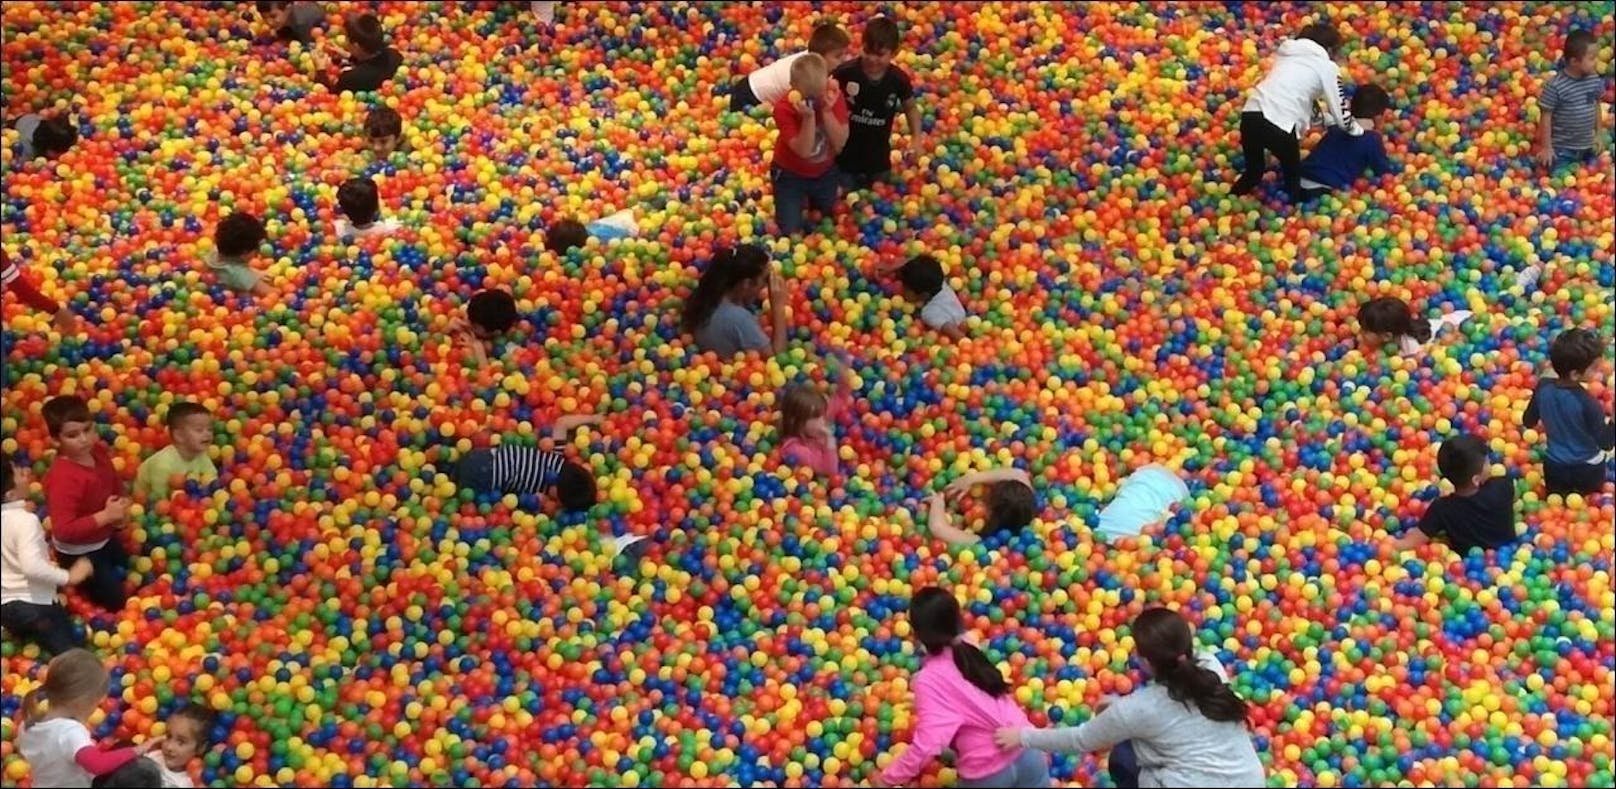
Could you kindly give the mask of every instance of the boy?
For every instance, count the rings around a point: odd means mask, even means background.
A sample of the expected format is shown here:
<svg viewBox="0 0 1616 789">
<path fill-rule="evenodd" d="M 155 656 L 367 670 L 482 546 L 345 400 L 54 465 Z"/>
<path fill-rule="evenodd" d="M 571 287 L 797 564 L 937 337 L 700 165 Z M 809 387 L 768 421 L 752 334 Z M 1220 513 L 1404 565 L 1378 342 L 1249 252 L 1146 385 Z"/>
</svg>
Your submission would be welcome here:
<svg viewBox="0 0 1616 789">
<path fill-rule="evenodd" d="M 22 150 L 20 159 L 27 160 L 39 156 L 52 157 L 66 152 L 76 143 L 78 136 L 77 129 L 66 118 L 58 117 L 47 118 L 35 112 L 18 117 L 13 125 L 19 134 Z"/>
<path fill-rule="evenodd" d="M 220 283 L 231 290 L 260 296 L 270 294 L 270 287 L 262 280 L 263 274 L 249 267 L 247 260 L 267 238 L 263 223 L 253 215 L 242 212 L 236 212 L 226 217 L 215 229 L 215 252 L 207 261 L 208 267 L 214 271 Z"/>
<path fill-rule="evenodd" d="M 899 268 L 897 274 L 905 289 L 914 298 L 924 302 L 921 317 L 926 326 L 954 339 L 964 336 L 964 324 L 968 315 L 954 290 L 946 283 L 940 262 L 933 256 L 924 254 L 915 257 Z"/>
<path fill-rule="evenodd" d="M 167 789 L 190 789 L 195 786 L 189 771 L 191 763 L 202 755 L 208 747 L 217 716 L 213 710 L 195 703 L 188 703 L 181 707 L 166 719 L 166 730 L 160 749 L 158 763 L 161 775 L 161 786 Z"/>
<path fill-rule="evenodd" d="M 779 232 L 785 236 L 795 235 L 803 230 L 805 206 L 809 205 L 828 217 L 834 209 L 838 188 L 834 157 L 848 140 L 847 107 L 838 94 L 828 90 L 828 73 L 824 59 L 813 53 L 805 53 L 791 64 L 791 83 L 794 93 L 776 102 L 773 113 L 779 132 L 775 142 L 771 179 L 773 183 L 776 221 Z"/>
<path fill-rule="evenodd" d="M 1603 79 L 1597 72 L 1597 50 L 1593 33 L 1578 30 L 1568 35 L 1563 48 L 1562 69 L 1545 85 L 1539 98 L 1540 116 L 1536 161 L 1545 167 L 1588 162 L 1593 158 L 1595 146 L 1600 137 L 1601 121 L 1600 98 L 1603 92 Z"/>
<path fill-rule="evenodd" d="M 1590 494 L 1599 492 L 1604 485 L 1607 464 L 1616 445 L 1616 425 L 1604 415 L 1602 407 L 1582 386 L 1604 354 L 1605 347 L 1596 333 L 1579 328 L 1563 332 L 1553 342 L 1550 349 L 1550 361 L 1556 377 L 1540 381 L 1525 411 L 1523 425 L 1534 429 L 1541 421 L 1548 438 L 1548 448 L 1544 462 L 1544 478 L 1549 495 Z"/>
<path fill-rule="evenodd" d="M 324 25 L 325 13 L 319 2 L 280 0 L 258 0 L 255 5 L 259 16 L 281 41 L 297 41 L 306 46 L 313 43 L 313 30 Z"/>
<path fill-rule="evenodd" d="M 45 403 L 42 410 L 48 433 L 57 446 L 57 454 L 43 481 L 53 541 L 61 567 L 70 567 L 85 558 L 93 565 L 93 574 L 79 586 L 88 601 L 107 611 L 118 612 L 128 600 L 124 585 L 130 558 L 121 542 L 121 530 L 125 528 L 130 504 L 106 447 L 98 440 L 88 404 L 81 398 L 69 395 L 55 397 Z"/>
<path fill-rule="evenodd" d="M 57 566 L 52 561 L 39 518 L 28 509 L 27 496 L 32 474 L 25 467 L 15 467 L 10 458 L 0 456 L 0 488 L 5 498 L 0 512 L 0 615 L 7 630 L 20 639 L 35 641 L 52 656 L 83 645 L 83 639 L 76 635 L 67 611 L 57 600 L 57 588 L 66 585 L 77 585 L 91 576 L 94 568 L 86 558 L 77 558 L 67 570 Z"/>
<path fill-rule="evenodd" d="M 845 96 L 851 115 L 851 129 L 846 143 L 835 160 L 843 175 L 843 185 L 850 190 L 867 188 L 877 181 L 888 179 L 891 169 L 891 137 L 893 121 L 899 108 L 903 109 L 908 125 L 911 155 L 918 155 L 922 149 L 921 118 L 910 78 L 903 70 L 891 64 L 899 43 L 898 27 L 887 17 L 877 17 L 869 22 L 863 31 L 861 56 L 843 64 L 833 72 Z"/>
<path fill-rule="evenodd" d="M 1492 477 L 1488 464 L 1488 448 L 1481 439 L 1468 435 L 1460 435 L 1443 442 L 1438 452 L 1437 464 L 1441 475 L 1454 485 L 1455 492 L 1431 503 L 1416 528 L 1409 530 L 1395 542 L 1395 548 L 1400 551 L 1426 544 L 1433 538 L 1444 536 L 1455 551 L 1462 554 L 1473 548 L 1492 549 L 1512 543 L 1517 539 L 1514 511 L 1514 486 L 1508 477 Z"/>
<path fill-rule="evenodd" d="M 506 290 L 481 290 L 473 296 L 467 304 L 465 318 L 452 321 L 448 330 L 463 350 L 469 355 L 475 367 L 481 367 L 487 363 L 487 341 L 509 330 L 520 319 L 514 297 Z"/>
<path fill-rule="evenodd" d="M 217 479 L 217 469 L 206 453 L 213 436 L 213 417 L 210 411 L 197 403 L 179 402 L 169 408 L 165 422 L 171 436 L 171 444 L 155 453 L 138 467 L 134 487 L 136 495 L 148 499 L 166 499 L 170 494 L 171 480 L 178 478 L 193 479 L 206 483 Z"/>
<path fill-rule="evenodd" d="M 1390 107 L 1390 97 L 1381 87 L 1368 85 L 1358 89 L 1352 97 L 1350 111 L 1364 133 L 1355 137 L 1340 127 L 1331 127 L 1302 163 L 1300 184 L 1304 199 L 1312 199 L 1336 189 L 1348 189 L 1366 170 L 1378 175 L 1392 171 L 1393 166 L 1387 155 L 1382 137 L 1374 128 L 1375 120 Z"/>
<path fill-rule="evenodd" d="M 564 512 L 584 512 L 594 505 L 598 497 L 596 481 L 588 468 L 568 459 L 559 451 L 522 446 L 497 446 L 489 449 L 472 449 L 456 462 L 448 464 L 448 475 L 454 479 L 457 487 L 483 493 L 490 492 L 524 495 L 542 495 L 553 492 Z M 552 439 L 564 441 L 573 429 L 602 422 L 601 417 L 575 415 L 558 418 L 552 430 Z"/>
<path fill-rule="evenodd" d="M 572 249 L 585 247 L 589 236 L 586 226 L 574 219 L 564 219 L 547 229 L 545 235 L 545 246 L 549 251 L 558 255 L 564 255 Z"/>
<path fill-rule="evenodd" d="M 790 76 L 792 64 L 806 53 L 794 53 L 756 70 L 734 84 L 731 89 L 730 111 L 741 112 L 759 105 L 772 106 L 787 94 L 791 88 Z M 820 55 L 825 61 L 828 70 L 834 70 L 849 59 L 850 36 L 838 24 L 827 22 L 815 26 L 809 39 L 807 52 Z"/>
<path fill-rule="evenodd" d="M 330 74 L 329 57 L 320 52 L 315 59 L 316 80 L 334 93 L 375 91 L 395 75 L 402 62 L 402 55 L 388 45 L 387 36 L 377 17 L 371 14 L 348 16 L 344 24 L 344 28 L 351 65 L 334 78 Z"/>
<path fill-rule="evenodd" d="M 345 241 L 363 237 L 387 234 L 399 228 L 397 220 L 384 220 L 380 218 L 379 192 L 374 181 L 367 177 L 357 177 L 344 182 L 339 188 L 337 194 L 337 203 L 343 215 L 335 221 L 335 231 L 338 238 Z"/>
<path fill-rule="evenodd" d="M 78 318 L 69 308 L 60 305 L 39 291 L 19 267 L 12 263 L 2 250 L 0 250 L 0 286 L 7 292 L 14 292 L 26 304 L 39 311 L 52 313 L 54 326 L 63 334 L 70 334 L 77 330 Z"/>
<path fill-rule="evenodd" d="M 367 145 L 371 152 L 379 158 L 389 157 L 399 146 L 403 138 L 402 119 L 398 112 L 387 106 L 379 106 L 369 110 L 364 123 L 364 133 Z"/>
</svg>

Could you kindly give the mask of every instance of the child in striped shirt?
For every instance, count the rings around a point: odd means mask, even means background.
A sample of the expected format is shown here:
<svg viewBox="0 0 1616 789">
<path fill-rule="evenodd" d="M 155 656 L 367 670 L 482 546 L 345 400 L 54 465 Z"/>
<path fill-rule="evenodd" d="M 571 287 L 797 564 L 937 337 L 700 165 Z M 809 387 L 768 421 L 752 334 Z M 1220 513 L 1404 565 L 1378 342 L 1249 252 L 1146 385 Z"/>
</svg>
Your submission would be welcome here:
<svg viewBox="0 0 1616 789">
<path fill-rule="evenodd" d="M 502 494 L 541 495 L 553 493 L 565 512 L 582 512 L 594 505 L 598 496 L 596 481 L 591 471 L 581 464 L 570 460 L 561 452 L 534 447 L 500 445 L 496 447 L 473 449 L 451 464 L 448 473 L 459 488 L 472 490 L 478 493 L 497 492 Z M 600 423 L 601 418 L 596 416 L 568 416 L 558 419 L 552 431 L 552 438 L 561 441 L 575 428 Z"/>
<path fill-rule="evenodd" d="M 1601 123 L 1600 98 L 1604 91 L 1604 80 L 1597 70 L 1597 49 L 1593 34 L 1579 30 L 1569 34 L 1564 44 L 1562 68 L 1544 87 L 1538 101 L 1541 113 L 1538 133 L 1537 162 L 1545 167 L 1585 163 L 1592 160 L 1600 137 Z"/>
</svg>

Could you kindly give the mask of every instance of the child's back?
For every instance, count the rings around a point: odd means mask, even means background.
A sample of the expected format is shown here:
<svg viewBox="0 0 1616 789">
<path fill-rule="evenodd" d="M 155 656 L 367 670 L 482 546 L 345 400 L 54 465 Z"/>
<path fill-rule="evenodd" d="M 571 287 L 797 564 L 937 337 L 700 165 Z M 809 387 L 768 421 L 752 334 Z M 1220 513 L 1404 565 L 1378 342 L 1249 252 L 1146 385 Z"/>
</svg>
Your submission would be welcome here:
<svg viewBox="0 0 1616 789">
<path fill-rule="evenodd" d="M 1367 85 L 1358 89 L 1352 100 L 1352 115 L 1364 130 L 1363 134 L 1355 136 L 1339 127 L 1332 127 L 1304 160 L 1301 169 L 1303 190 L 1345 189 L 1366 172 L 1381 174 L 1391 171 L 1393 166 L 1387 155 L 1383 138 L 1373 127 L 1377 119 L 1390 105 L 1389 95 L 1378 86 Z"/>
</svg>

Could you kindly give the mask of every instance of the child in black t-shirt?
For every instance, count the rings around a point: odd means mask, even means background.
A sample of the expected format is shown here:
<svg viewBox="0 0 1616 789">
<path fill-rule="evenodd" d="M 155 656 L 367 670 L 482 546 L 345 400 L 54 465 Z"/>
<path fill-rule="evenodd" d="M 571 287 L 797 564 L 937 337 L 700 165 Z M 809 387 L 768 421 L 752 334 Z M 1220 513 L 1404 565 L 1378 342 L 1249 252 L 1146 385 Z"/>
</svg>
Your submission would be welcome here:
<svg viewBox="0 0 1616 789">
<path fill-rule="evenodd" d="M 1426 544 L 1434 538 L 1443 537 L 1457 553 L 1466 553 L 1472 548 L 1492 549 L 1513 543 L 1517 538 L 1514 509 L 1514 486 L 1509 476 L 1493 477 L 1488 466 L 1488 447 L 1479 437 L 1460 435 L 1444 441 L 1438 452 L 1438 468 L 1443 477 L 1455 486 L 1455 492 L 1432 502 L 1416 528 L 1408 530 L 1395 542 L 1395 548 L 1400 551 Z"/>
<path fill-rule="evenodd" d="M 861 56 L 843 64 L 832 73 L 844 93 L 850 116 L 848 140 L 836 159 L 846 189 L 867 188 L 877 180 L 887 180 L 891 170 L 891 137 L 893 122 L 900 108 L 904 111 L 910 135 L 910 154 L 918 155 L 922 147 L 919 109 L 915 102 L 913 84 L 908 74 L 892 63 L 899 43 L 899 30 L 892 20 L 883 16 L 872 20 L 864 27 Z"/>
</svg>

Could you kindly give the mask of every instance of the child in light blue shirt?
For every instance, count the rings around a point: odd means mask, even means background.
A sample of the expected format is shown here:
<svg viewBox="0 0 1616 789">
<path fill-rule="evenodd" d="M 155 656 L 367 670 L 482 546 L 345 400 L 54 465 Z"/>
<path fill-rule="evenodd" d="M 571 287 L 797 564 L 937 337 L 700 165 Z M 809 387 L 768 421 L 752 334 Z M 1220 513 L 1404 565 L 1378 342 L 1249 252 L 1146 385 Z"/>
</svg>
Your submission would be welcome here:
<svg viewBox="0 0 1616 789">
<path fill-rule="evenodd" d="M 1188 497 L 1189 491 L 1184 482 L 1169 469 L 1160 465 L 1152 464 L 1138 469 L 1122 482 L 1113 501 L 1101 511 L 1095 531 L 1097 537 L 1107 541 L 1123 537 L 1138 536 L 1145 528 L 1163 522 L 1171 513 L 1171 509 Z"/>
</svg>

